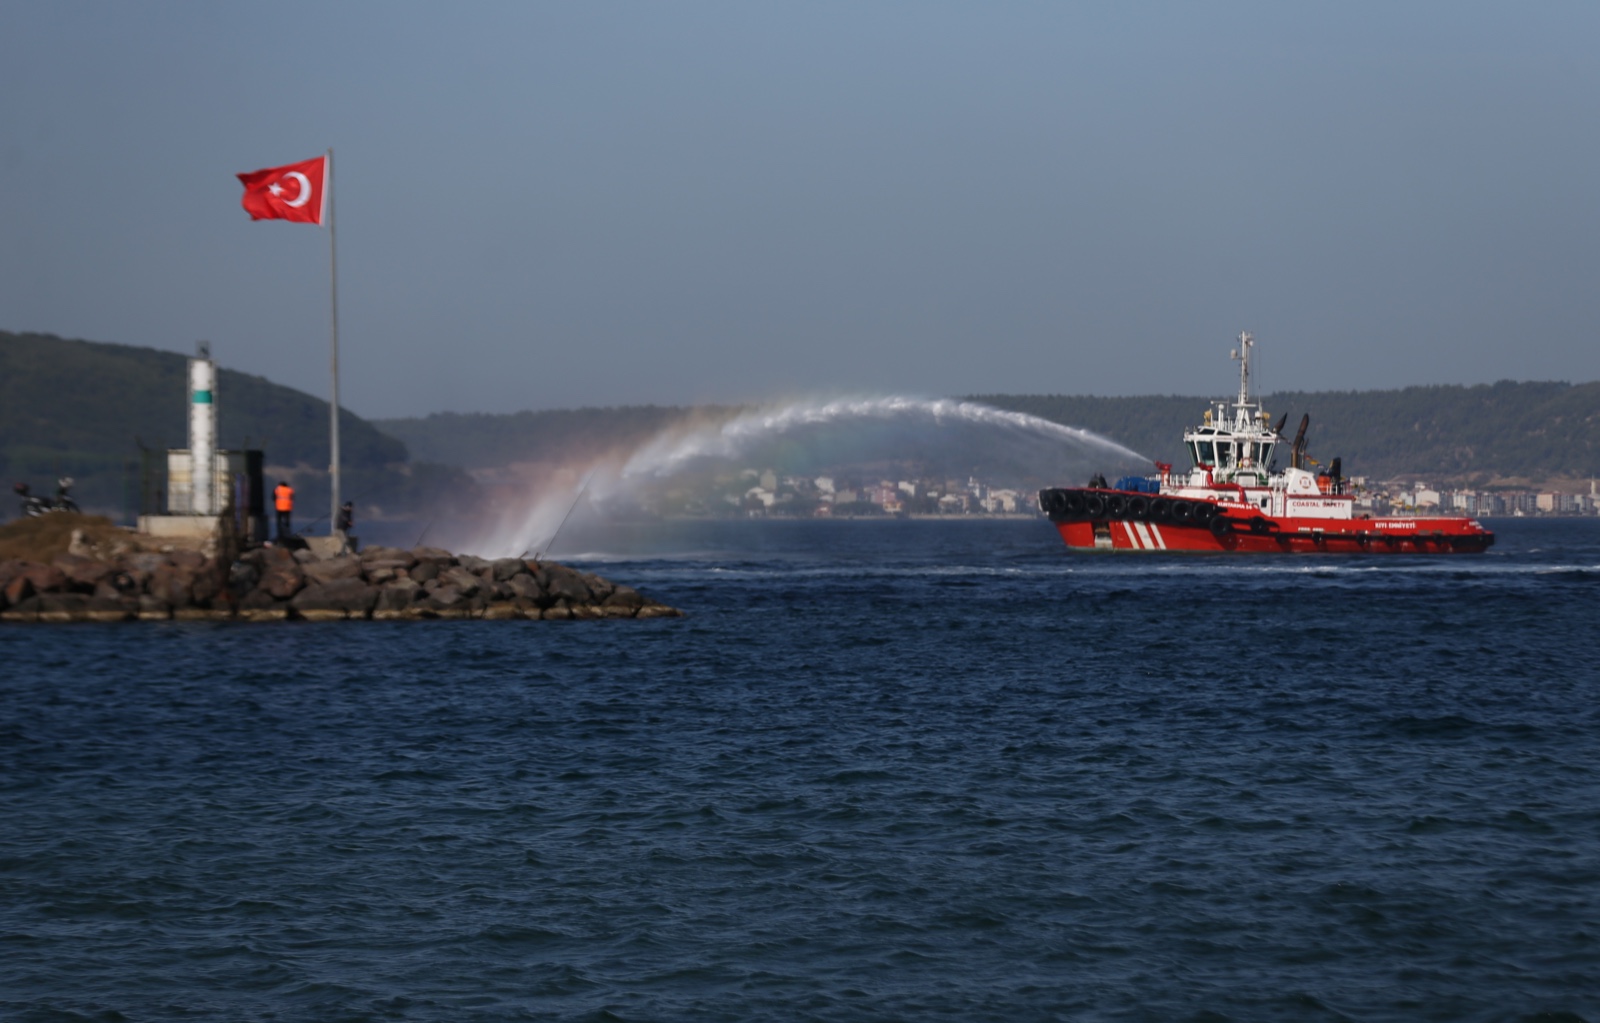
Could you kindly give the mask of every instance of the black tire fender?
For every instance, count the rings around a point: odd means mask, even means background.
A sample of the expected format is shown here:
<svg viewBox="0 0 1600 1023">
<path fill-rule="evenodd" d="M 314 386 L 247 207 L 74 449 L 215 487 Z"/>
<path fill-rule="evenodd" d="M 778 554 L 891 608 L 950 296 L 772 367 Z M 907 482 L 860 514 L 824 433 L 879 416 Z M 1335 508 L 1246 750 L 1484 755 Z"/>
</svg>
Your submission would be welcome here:
<svg viewBox="0 0 1600 1023">
<path fill-rule="evenodd" d="M 1190 523 L 1194 517 L 1194 507 L 1189 501 L 1180 500 L 1174 502 L 1171 509 L 1174 521 L 1181 523 Z"/>
</svg>

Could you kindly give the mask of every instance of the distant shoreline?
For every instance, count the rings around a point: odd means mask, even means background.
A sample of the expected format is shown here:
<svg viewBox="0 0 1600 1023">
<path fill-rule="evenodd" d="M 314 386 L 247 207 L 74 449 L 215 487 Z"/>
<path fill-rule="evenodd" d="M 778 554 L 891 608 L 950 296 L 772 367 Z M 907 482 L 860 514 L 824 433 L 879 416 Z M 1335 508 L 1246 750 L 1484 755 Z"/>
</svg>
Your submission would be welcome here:
<svg viewBox="0 0 1600 1023">
<path fill-rule="evenodd" d="M 767 515 L 748 517 L 714 516 L 667 516 L 635 519 L 629 521 L 674 522 L 720 522 L 729 523 L 767 521 L 772 522 L 824 522 L 887 523 L 913 521 L 961 522 L 1034 521 L 1048 524 L 1049 518 L 1041 514 L 1021 513 L 993 513 L 965 515 L 948 515 L 918 513 L 894 515 L 855 515 L 833 516 Z M 1530 515 L 1489 515 L 1479 513 L 1468 517 L 1482 520 L 1543 519 L 1600 519 L 1600 516 L 1578 513 L 1542 513 Z M 1402 518 L 1425 518 L 1466 513 L 1433 513 L 1429 515 L 1418 515 L 1392 511 L 1385 517 Z"/>
<path fill-rule="evenodd" d="M 1005 520 L 1010 521 L 1030 521 L 1049 522 L 1043 514 L 1017 513 L 992 513 L 965 515 L 946 515 L 923 513 L 916 514 L 815 516 L 804 515 L 716 516 L 661 516 L 656 518 L 632 520 L 637 521 L 682 522 L 742 522 L 765 521 L 802 522 L 873 522 L 880 523 L 913 521 L 974 522 Z"/>
</svg>

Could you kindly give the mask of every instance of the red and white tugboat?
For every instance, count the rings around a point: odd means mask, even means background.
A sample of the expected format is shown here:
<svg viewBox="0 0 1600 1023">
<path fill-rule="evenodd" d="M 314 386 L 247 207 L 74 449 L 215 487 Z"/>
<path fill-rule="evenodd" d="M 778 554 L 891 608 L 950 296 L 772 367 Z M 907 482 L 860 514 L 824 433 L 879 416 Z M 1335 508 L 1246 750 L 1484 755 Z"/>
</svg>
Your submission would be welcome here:
<svg viewBox="0 0 1600 1023">
<path fill-rule="evenodd" d="M 1325 472 L 1314 473 L 1305 468 L 1305 434 L 1310 415 L 1303 418 L 1289 452 L 1289 467 L 1278 471 L 1273 463 L 1287 415 L 1273 428 L 1268 414 L 1250 395 L 1250 354 L 1254 339 L 1245 332 L 1233 357 L 1241 363 L 1239 396 L 1235 402 L 1220 401 L 1205 412 L 1202 424 L 1183 434 L 1192 467 L 1184 473 L 1157 462 L 1157 477 L 1125 477 L 1110 487 L 1099 477 L 1088 488 L 1050 488 L 1039 492 L 1040 505 L 1070 548 L 1112 550 L 1345 553 L 1452 553 L 1485 551 L 1494 541 L 1494 534 L 1472 518 L 1448 516 L 1356 516 L 1353 496 L 1346 493 L 1338 457 Z"/>
</svg>

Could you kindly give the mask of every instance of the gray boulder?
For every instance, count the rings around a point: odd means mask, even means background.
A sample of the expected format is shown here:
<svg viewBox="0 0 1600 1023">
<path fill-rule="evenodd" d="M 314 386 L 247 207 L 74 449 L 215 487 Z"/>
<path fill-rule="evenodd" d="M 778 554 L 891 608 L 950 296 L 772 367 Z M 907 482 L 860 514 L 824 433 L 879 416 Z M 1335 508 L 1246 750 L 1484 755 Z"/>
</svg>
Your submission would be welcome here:
<svg viewBox="0 0 1600 1023">
<path fill-rule="evenodd" d="M 0 605 L 9 606 L 16 606 L 35 595 L 35 589 L 31 580 L 26 574 L 19 573 L 6 579 L 4 587 L 0 591 Z"/>
<path fill-rule="evenodd" d="M 432 589 L 428 594 L 427 601 L 429 606 L 438 609 L 454 607 L 464 603 L 464 598 L 460 590 L 452 585 L 444 584 Z"/>
<path fill-rule="evenodd" d="M 645 600 L 635 589 L 622 585 L 614 585 L 610 594 L 601 601 L 601 606 L 608 609 L 617 608 L 635 611 L 644 606 Z"/>
<path fill-rule="evenodd" d="M 261 578 L 261 566 L 259 561 L 252 562 L 241 559 L 233 563 L 229 568 L 227 589 L 234 594 L 248 594 L 257 588 Z"/>
<path fill-rule="evenodd" d="M 422 587 L 411 579 L 402 579 L 384 586 L 379 590 L 375 606 L 375 612 L 402 612 L 415 603 L 423 592 Z"/>
<path fill-rule="evenodd" d="M 41 597 L 30 593 L 30 595 L 11 603 L 4 612 L 0 612 L 0 619 L 19 622 L 37 622 Z"/>
<path fill-rule="evenodd" d="M 69 588 L 77 592 L 92 593 L 101 580 L 116 573 L 118 569 L 114 563 L 68 553 L 54 557 L 52 564 L 63 572 Z"/>
<path fill-rule="evenodd" d="M 258 589 L 244 596 L 239 602 L 238 607 L 241 612 L 262 610 L 282 606 L 284 602 L 274 599 L 273 595 L 264 589 Z"/>
<path fill-rule="evenodd" d="M 446 585 L 455 587 L 463 597 L 471 598 L 484 589 L 483 581 L 475 573 L 464 567 L 453 567 L 443 571 L 439 577 L 441 582 Z"/>
<path fill-rule="evenodd" d="M 363 558 L 360 564 L 362 575 L 370 582 L 377 584 L 386 583 L 404 574 L 409 575 L 410 568 L 418 563 L 413 558 L 374 559 L 370 560 Z"/>
<path fill-rule="evenodd" d="M 593 596 L 589 587 L 582 574 L 572 569 L 554 562 L 543 562 L 540 566 L 536 577 L 542 590 L 552 599 L 565 600 L 568 605 L 574 606 L 592 603 Z"/>
<path fill-rule="evenodd" d="M 360 557 L 364 571 L 375 562 L 396 562 L 395 567 L 408 569 L 417 563 L 417 558 L 412 552 L 392 547 L 377 546 L 368 548 L 361 553 Z"/>
<path fill-rule="evenodd" d="M 17 564 L 14 570 L 15 575 L 9 585 L 14 586 L 21 580 L 26 580 L 33 593 L 49 593 L 66 591 L 69 585 L 67 577 L 61 569 L 53 565 L 47 565 L 34 562 L 23 561 Z"/>
<path fill-rule="evenodd" d="M 118 572 L 102 579 L 97 583 L 93 595 L 97 599 L 104 599 L 113 600 L 136 596 L 139 590 L 138 584 L 126 573 Z"/>
<path fill-rule="evenodd" d="M 171 607 L 166 602 L 148 594 L 141 594 L 138 599 L 139 605 L 138 616 L 139 620 L 165 620 L 171 617 Z"/>
<path fill-rule="evenodd" d="M 301 566 L 291 558 L 270 561 L 263 573 L 258 588 L 266 592 L 278 600 L 289 600 L 306 585 L 306 579 Z"/>
<path fill-rule="evenodd" d="M 494 560 L 491 564 L 494 582 L 507 582 L 515 577 L 528 574 L 527 564 L 518 558 L 503 558 Z"/>
<path fill-rule="evenodd" d="M 58 623 L 87 620 L 90 597 L 84 593 L 51 593 L 41 594 L 38 598 L 38 620 L 42 622 L 51 622 Z"/>
<path fill-rule="evenodd" d="M 138 605 L 137 598 L 121 597 L 106 597 L 97 595 L 90 598 L 87 607 L 87 616 L 91 621 L 102 622 L 112 622 L 128 620 L 137 617 Z"/>
<path fill-rule="evenodd" d="M 160 566 L 169 563 L 165 554 L 154 552 L 139 552 L 127 555 L 123 561 L 125 570 L 142 577 L 147 578 Z"/>
<path fill-rule="evenodd" d="M 308 583 L 325 585 L 335 581 L 361 577 L 362 561 L 353 555 L 341 555 L 330 559 L 303 564 L 302 569 Z"/>
<path fill-rule="evenodd" d="M 204 565 L 207 559 L 199 551 L 187 550 L 174 550 L 167 555 L 169 561 L 174 564 L 191 572 L 198 572 Z"/>
<path fill-rule="evenodd" d="M 513 597 L 518 600 L 537 603 L 544 595 L 540 588 L 537 580 L 533 575 L 524 573 L 513 577 L 504 584 L 510 591 Z"/>
<path fill-rule="evenodd" d="M 600 576 L 592 573 L 580 573 L 581 577 L 588 586 L 594 602 L 598 604 L 603 602 L 611 593 L 614 588 L 614 584 Z"/>
<path fill-rule="evenodd" d="M 673 607 L 648 601 L 635 613 L 635 617 L 640 619 L 673 617 L 674 618 L 683 617 L 683 612 Z"/>
<path fill-rule="evenodd" d="M 166 562 L 155 569 L 145 587 L 148 594 L 170 607 L 186 607 L 194 604 L 194 575 L 192 570 L 172 562 Z"/>
<path fill-rule="evenodd" d="M 191 581 L 191 590 L 192 600 L 195 605 L 207 607 L 222 603 L 223 581 L 216 562 L 208 560 L 194 572 Z"/>
<path fill-rule="evenodd" d="M 326 583 L 314 583 L 297 593 L 290 603 L 295 610 L 305 616 L 310 617 L 307 612 L 341 611 L 357 617 L 363 616 L 373 608 L 379 592 L 365 583 L 359 577 L 351 578 L 334 579 Z"/>
</svg>

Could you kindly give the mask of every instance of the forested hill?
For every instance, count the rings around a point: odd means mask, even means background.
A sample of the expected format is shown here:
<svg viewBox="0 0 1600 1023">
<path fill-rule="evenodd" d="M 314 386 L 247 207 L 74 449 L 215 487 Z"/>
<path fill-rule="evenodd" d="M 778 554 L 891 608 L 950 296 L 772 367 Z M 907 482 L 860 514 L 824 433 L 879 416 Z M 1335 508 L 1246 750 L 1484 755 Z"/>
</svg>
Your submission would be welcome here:
<svg viewBox="0 0 1600 1023">
<path fill-rule="evenodd" d="M 1303 413 L 1310 412 L 1309 453 L 1323 461 L 1342 456 L 1347 472 L 1381 479 L 1401 475 L 1484 480 L 1575 478 L 1600 475 L 1600 383 L 1501 383 L 1492 385 L 1416 387 L 1393 391 L 1286 393 L 1269 396 L 1264 403 L 1275 418 L 1287 413 L 1291 433 Z M 617 446 L 642 442 L 661 428 L 693 415 L 728 416 L 733 408 L 637 407 L 551 410 L 510 414 L 436 414 L 425 417 L 374 421 L 379 428 L 403 440 L 420 457 L 471 469 L 523 462 L 578 460 Z M 1100 433 L 1155 459 L 1184 464 L 1180 434 L 1197 423 L 1208 405 L 1206 397 L 1157 396 L 1129 397 L 978 395 L 972 399 Z"/>
<path fill-rule="evenodd" d="M 0 480 L 29 482 L 37 493 L 50 493 L 56 474 L 74 476 L 81 504 L 119 513 L 128 511 L 130 487 L 136 494 L 139 442 L 154 451 L 187 446 L 187 357 L 177 353 L 126 345 L 62 339 L 48 334 L 0 332 Z M 263 449 L 270 466 L 310 468 L 296 484 L 305 485 L 308 502 L 323 490 L 329 456 L 329 415 L 326 401 L 259 377 L 219 367 L 218 398 L 220 446 L 229 449 L 248 447 Z M 409 466 L 406 445 L 346 410 L 340 412 L 342 462 L 354 483 L 376 488 L 400 466 L 410 485 L 418 467 Z M 456 471 L 447 475 L 458 483 L 464 478 Z"/>
<path fill-rule="evenodd" d="M 1442 478 L 1523 479 L 1579 478 L 1600 475 L 1600 383 L 1502 382 L 1491 385 L 1414 387 L 1397 390 L 1361 392 L 1285 392 L 1265 397 L 1264 404 L 1274 418 L 1289 414 L 1288 433 L 1306 412 L 1311 415 L 1308 450 L 1323 462 L 1340 455 L 1347 473 L 1380 479 L 1411 474 Z M 1181 432 L 1198 423 L 1207 406 L 1207 398 L 1170 396 L 1115 398 L 1068 396 L 981 395 L 974 400 L 1102 433 L 1151 457 L 1184 465 Z"/>
</svg>

